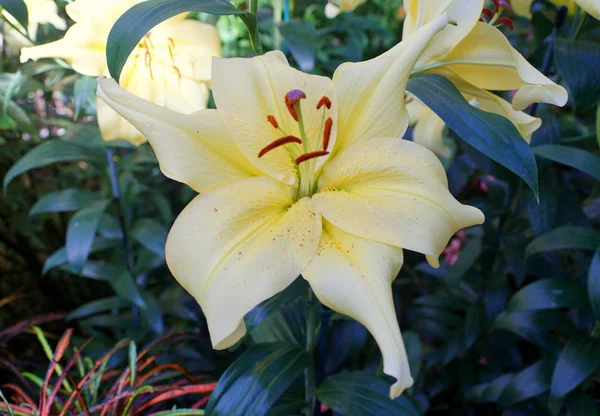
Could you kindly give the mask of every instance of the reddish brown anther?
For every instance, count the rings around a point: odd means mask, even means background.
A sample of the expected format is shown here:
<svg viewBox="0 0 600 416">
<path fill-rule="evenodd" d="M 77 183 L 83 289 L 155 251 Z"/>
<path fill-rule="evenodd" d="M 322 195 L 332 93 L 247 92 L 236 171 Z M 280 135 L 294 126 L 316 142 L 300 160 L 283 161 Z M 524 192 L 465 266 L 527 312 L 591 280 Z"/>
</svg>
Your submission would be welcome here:
<svg viewBox="0 0 600 416">
<path fill-rule="evenodd" d="M 328 109 L 330 109 L 332 104 L 330 99 L 328 97 L 324 96 L 319 100 L 319 101 L 316 108 L 317 108 L 317 110 L 321 109 L 324 105 Z"/>
<path fill-rule="evenodd" d="M 322 150 L 324 151 L 319 151 L 307 153 L 299 156 L 295 161 L 296 165 L 298 165 L 308 160 L 319 157 L 328 155 L 329 153 L 328 151 Z"/>
<path fill-rule="evenodd" d="M 295 121 L 299 121 L 298 116 L 294 105 L 298 104 L 301 100 L 306 98 L 306 94 L 300 90 L 292 90 L 286 94 L 285 99 L 285 104 L 288 110 L 294 119 Z"/>
<path fill-rule="evenodd" d="M 486 15 L 487 17 L 491 19 L 493 18 L 495 14 L 492 10 L 488 8 L 484 8 L 482 11 L 482 14 Z"/>
<path fill-rule="evenodd" d="M 508 27 L 511 31 L 514 30 L 514 23 L 512 19 L 508 18 L 501 18 L 496 21 L 500 24 L 502 24 Z"/>
<path fill-rule="evenodd" d="M 323 136 L 323 151 L 326 151 L 329 145 L 333 123 L 333 121 L 331 117 L 325 121 Z"/>
<path fill-rule="evenodd" d="M 277 121 L 273 115 L 268 115 L 267 117 L 267 121 L 275 128 L 277 129 L 279 126 L 278 122 Z"/>
<path fill-rule="evenodd" d="M 291 143 L 295 143 L 302 144 L 302 140 L 294 136 L 286 136 L 272 142 L 260 151 L 258 157 L 260 158 L 270 151 L 275 149 L 281 146 Z"/>
</svg>

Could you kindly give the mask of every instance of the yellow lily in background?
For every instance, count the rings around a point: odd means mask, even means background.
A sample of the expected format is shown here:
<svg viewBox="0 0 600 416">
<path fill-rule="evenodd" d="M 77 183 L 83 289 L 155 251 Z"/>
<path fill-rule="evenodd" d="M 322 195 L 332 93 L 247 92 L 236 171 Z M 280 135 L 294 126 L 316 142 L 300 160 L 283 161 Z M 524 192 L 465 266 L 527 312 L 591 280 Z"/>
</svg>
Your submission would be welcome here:
<svg viewBox="0 0 600 416">
<path fill-rule="evenodd" d="M 597 19 L 600 20 L 600 0 L 552 0 L 552 3 L 558 6 L 568 6 L 570 13 L 574 12 L 578 6 Z M 531 8 L 534 0 L 511 0 L 510 4 L 516 14 L 530 18 L 532 17 Z"/>
<path fill-rule="evenodd" d="M 126 90 L 157 104 L 176 111 L 189 114 L 207 107 L 209 95 L 210 69 L 212 57 L 221 55 L 221 43 L 217 30 L 213 26 L 192 20 L 186 20 L 183 14 L 158 25 L 147 34 L 130 56 L 122 72 L 121 83 Z M 76 23 L 68 30 L 63 39 L 44 45 L 22 49 L 21 61 L 51 57 L 63 58 L 79 73 L 93 77 L 108 75 L 106 56 L 106 42 L 111 28 L 122 14 L 141 0 L 78 0 L 66 6 L 66 11 Z M 145 138 L 137 129 L 98 99 L 97 104 L 97 118 L 104 140 L 124 139 L 136 145 L 143 143 Z"/>
<path fill-rule="evenodd" d="M 26 31 L 15 18 L 4 10 L 2 10 L 3 17 L 12 23 L 18 30 L 10 26 L 5 24 L 5 29 L 4 33 L 6 42 L 12 49 L 20 49 L 26 46 L 30 46 L 33 44 L 22 34 L 26 32 L 30 39 L 36 40 L 37 36 L 38 26 L 41 24 L 50 24 L 60 30 L 65 30 L 67 26 L 65 20 L 59 16 L 57 6 L 54 0 L 24 0 L 28 13 L 28 26 Z"/>
<path fill-rule="evenodd" d="M 346 12 L 350 12 L 357 8 L 360 5 L 366 2 L 366 0 L 330 0 L 325 8 L 325 13 L 326 17 L 332 19 L 336 17 L 341 13 Z"/>
<path fill-rule="evenodd" d="M 412 136 L 413 141 L 427 148 L 437 155 L 443 158 L 449 158 L 451 155 L 451 150 L 444 142 L 445 123 L 442 119 L 417 98 L 409 94 L 407 98 L 406 106 L 410 117 L 410 125 L 414 125 Z"/>
<path fill-rule="evenodd" d="M 479 21 L 484 5 L 484 0 L 405 0 L 406 17 L 404 25 L 403 39 L 409 39 L 421 27 L 446 12 L 456 24 L 447 27 L 435 37 L 418 61 L 413 70 L 412 75 L 427 73 L 440 74 L 451 80 L 469 101 L 475 100 L 478 106 L 483 110 L 497 113 L 510 119 L 520 131 L 523 137 L 528 140 L 533 132 L 542 125 L 540 120 L 521 112 L 532 103 L 540 102 L 563 106 L 567 103 L 568 95 L 566 89 L 554 83 L 529 64 L 523 56 L 513 48 L 502 32 L 493 26 Z M 489 91 L 502 91 L 505 90 L 517 90 L 512 105 Z"/>
<path fill-rule="evenodd" d="M 207 319 L 213 347 L 220 350 L 232 346 L 247 333 L 243 317 L 258 304 L 280 292 L 302 274 L 322 303 L 361 322 L 373 335 L 382 351 L 385 373 L 396 378 L 389 395 L 396 397 L 413 383 L 394 308 L 391 286 L 403 263 L 403 248 L 424 253 L 431 264 L 439 266 L 438 257 L 458 229 L 482 223 L 485 217 L 478 209 L 460 204 L 449 192 L 445 171 L 435 155 L 423 147 L 401 139 L 409 123 L 403 96 L 412 66 L 431 39 L 448 24 L 444 14 L 423 27 L 411 38 L 371 61 L 341 64 L 332 79 L 303 73 L 290 67 L 283 53 L 276 51 L 252 58 L 213 59 L 212 86 L 217 109 L 182 115 L 152 104 L 123 90 L 113 79 L 99 80 L 98 96 L 143 132 L 155 151 L 164 174 L 201 192 L 181 213 L 170 232 L 166 246 L 167 263 L 174 276 L 199 302 Z"/>
</svg>

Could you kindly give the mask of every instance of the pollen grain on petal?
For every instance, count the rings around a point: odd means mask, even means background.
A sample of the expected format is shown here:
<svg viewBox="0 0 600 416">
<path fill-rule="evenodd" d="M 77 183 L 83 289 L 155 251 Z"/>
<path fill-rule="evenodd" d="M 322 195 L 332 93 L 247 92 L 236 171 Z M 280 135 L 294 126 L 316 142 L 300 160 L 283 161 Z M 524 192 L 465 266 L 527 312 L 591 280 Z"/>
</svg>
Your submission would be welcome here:
<svg viewBox="0 0 600 416">
<path fill-rule="evenodd" d="M 322 151 L 317 151 L 308 153 L 301 155 L 296 159 L 295 163 L 298 165 L 308 160 L 319 157 L 329 155 L 330 152 L 324 150 Z"/>
<path fill-rule="evenodd" d="M 332 127 L 333 125 L 333 121 L 331 117 L 329 117 L 325 122 L 323 134 L 323 151 L 326 151 L 328 148 L 331 136 Z"/>
<path fill-rule="evenodd" d="M 319 101 L 316 108 L 317 108 L 317 110 L 321 109 L 325 105 L 327 109 L 331 109 L 332 104 L 330 99 L 326 96 L 323 96 Z"/>
<path fill-rule="evenodd" d="M 258 157 L 260 158 L 270 151 L 287 144 L 292 143 L 302 144 L 302 140 L 294 136 L 286 136 L 281 138 L 274 141 L 262 149 L 259 153 Z"/>
</svg>

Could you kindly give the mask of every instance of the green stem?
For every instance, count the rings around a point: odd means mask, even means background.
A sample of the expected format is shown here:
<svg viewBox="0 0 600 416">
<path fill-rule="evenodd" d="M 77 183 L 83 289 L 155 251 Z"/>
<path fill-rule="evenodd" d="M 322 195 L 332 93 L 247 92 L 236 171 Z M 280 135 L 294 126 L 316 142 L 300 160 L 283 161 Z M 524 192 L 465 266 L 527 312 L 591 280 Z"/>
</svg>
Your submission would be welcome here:
<svg viewBox="0 0 600 416">
<path fill-rule="evenodd" d="M 600 338 L 600 321 L 599 319 L 596 323 L 594 328 L 591 333 L 591 337 L 594 338 Z"/>
<path fill-rule="evenodd" d="M 249 9 L 250 13 L 256 15 L 258 10 L 258 0 L 250 0 L 250 4 Z"/>
<path fill-rule="evenodd" d="M 282 21 L 283 7 L 283 0 L 273 0 L 272 4 L 273 10 L 273 28 L 274 50 L 281 50 L 282 44 L 282 38 L 281 33 L 279 29 L 279 25 Z"/>
<path fill-rule="evenodd" d="M 309 365 L 305 374 L 305 398 L 307 407 L 306 408 L 306 416 L 314 416 L 314 408 L 315 372 L 315 358 L 314 354 L 315 342 L 315 333 L 318 323 L 318 315 L 315 306 L 315 297 L 313 291 L 309 287 L 308 292 L 308 315 L 306 329 L 306 350 L 310 357 Z"/>
<path fill-rule="evenodd" d="M 493 17 L 488 24 L 493 26 L 503 13 L 504 9 L 503 7 L 500 7 L 498 11 Z"/>
</svg>

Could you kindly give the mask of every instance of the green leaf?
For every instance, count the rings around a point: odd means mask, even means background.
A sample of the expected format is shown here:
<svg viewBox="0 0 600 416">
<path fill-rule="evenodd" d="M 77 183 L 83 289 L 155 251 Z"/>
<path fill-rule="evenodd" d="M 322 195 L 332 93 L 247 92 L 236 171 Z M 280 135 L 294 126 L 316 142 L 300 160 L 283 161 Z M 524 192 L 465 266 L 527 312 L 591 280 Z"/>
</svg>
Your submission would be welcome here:
<svg viewBox="0 0 600 416">
<path fill-rule="evenodd" d="M 135 305 L 141 308 L 146 308 L 146 304 L 138 287 L 134 280 L 129 273 L 124 269 L 119 276 L 115 280 L 111 281 L 113 289 L 118 296 L 129 301 Z"/>
<path fill-rule="evenodd" d="M 296 300 L 306 292 L 308 288 L 308 284 L 305 279 L 299 277 L 289 286 L 283 291 L 263 302 L 251 310 L 244 318 L 248 333 L 251 332 L 253 328 L 257 327 L 260 323 L 272 314 L 280 310 L 284 306 Z"/>
<path fill-rule="evenodd" d="M 554 42 L 554 52 L 556 64 L 568 87 L 571 98 L 578 109 L 585 109 L 596 105 L 600 99 L 600 46 L 596 43 L 579 40 L 575 40 L 560 38 L 556 38 Z"/>
<path fill-rule="evenodd" d="M 5 190 L 9 183 L 16 177 L 32 169 L 38 168 L 60 162 L 89 161 L 102 163 L 104 159 L 103 153 L 97 151 L 60 140 L 53 140 L 43 143 L 33 149 L 16 162 L 9 170 L 4 178 L 3 185 Z"/>
<path fill-rule="evenodd" d="M 572 323 L 565 314 L 557 310 L 547 309 L 549 310 L 528 310 L 509 313 L 505 312 L 500 313 L 494 320 L 489 330 L 500 329 L 504 329 L 515 333 L 520 334 L 520 328 L 568 330 L 572 328 Z"/>
<path fill-rule="evenodd" d="M 568 395 L 566 399 L 567 416 L 598 416 L 598 411 L 599 409 L 596 405 L 593 399 L 588 395 L 579 390 L 577 390 Z"/>
<path fill-rule="evenodd" d="M 600 340 L 591 338 L 583 334 L 576 336 L 569 340 L 565 347 L 558 357 L 552 378 L 551 389 L 551 397 L 556 399 L 562 397 L 577 387 L 595 371 L 600 365 Z"/>
<path fill-rule="evenodd" d="M 0 0 L 0 6 L 8 13 L 17 20 L 22 27 L 27 31 L 28 25 L 28 10 L 24 0 Z"/>
<path fill-rule="evenodd" d="M 551 144 L 534 147 L 535 154 L 558 163 L 560 163 L 581 171 L 589 175 L 598 180 L 600 180 L 600 157 L 581 149 L 567 146 L 555 145 L 549 145 Z"/>
<path fill-rule="evenodd" d="M 60 269 L 70 273 L 79 275 L 79 276 L 96 280 L 106 281 L 110 282 L 115 280 L 121 273 L 125 269 L 121 266 L 117 266 L 113 264 L 93 261 L 89 261 L 84 265 L 83 269 L 77 269 L 69 264 L 62 265 Z"/>
<path fill-rule="evenodd" d="M 279 26 L 279 30 L 284 37 L 291 53 L 301 70 L 305 72 L 311 72 L 314 70 L 316 55 L 318 40 L 318 34 L 314 25 L 312 22 L 296 20 L 286 22 L 282 22 Z"/>
<path fill-rule="evenodd" d="M 554 279 L 543 279 L 528 285 L 517 292 L 510 301 L 507 308 L 508 312 L 514 312 L 524 310 L 546 309 L 587 307 L 587 295 L 585 286 L 580 282 L 563 278 L 556 278 Z"/>
<path fill-rule="evenodd" d="M 86 207 L 100 199 L 99 194 L 83 189 L 68 188 L 64 190 L 45 195 L 34 204 L 29 213 L 32 216 L 44 213 L 67 212 L 77 211 Z"/>
<path fill-rule="evenodd" d="M 56 251 L 51 255 L 47 258 L 43 266 L 42 275 L 46 274 L 51 269 L 64 265 L 68 262 L 66 254 L 66 248 L 62 247 Z M 117 245 L 122 243 L 120 241 L 108 240 L 99 238 L 94 240 L 90 253 L 92 253 L 116 247 Z M 90 264 L 89 262 L 86 266 Z"/>
<path fill-rule="evenodd" d="M 458 283 L 475 263 L 479 256 L 482 250 L 481 238 L 475 238 L 470 240 L 462 247 L 457 261 L 450 269 L 448 273 L 447 279 L 450 284 L 454 284 Z"/>
<path fill-rule="evenodd" d="M 538 185 L 538 172 L 535 157 L 532 150 L 513 123 L 499 115 L 483 111 L 469 104 L 452 82 L 442 76 L 434 74 L 423 74 L 410 79 L 406 89 L 426 104 L 433 111 L 463 140 L 488 157 L 510 170 L 524 180 L 532 190 L 535 196 L 539 198 Z"/>
<path fill-rule="evenodd" d="M 111 201 L 108 200 L 100 200 L 85 208 L 77 212 L 70 220 L 67 228 L 66 237 L 66 253 L 67 259 L 71 266 L 78 270 L 82 269 L 86 262 L 91 251 L 92 246 L 101 216 Z"/>
<path fill-rule="evenodd" d="M 507 407 L 519 402 L 539 395 L 549 390 L 550 386 L 550 381 L 552 374 L 552 362 L 548 360 L 542 360 L 528 367 L 514 376 L 504 389 L 498 400 L 498 406 L 503 407 Z"/>
<path fill-rule="evenodd" d="M 74 120 L 78 119 L 82 109 L 86 106 L 93 105 L 95 102 L 96 97 L 97 81 L 95 77 L 84 76 L 80 76 L 75 80 L 73 96 L 74 104 Z"/>
<path fill-rule="evenodd" d="M 153 253 L 164 259 L 165 257 L 165 246 L 168 232 L 165 227 L 154 220 L 145 218 L 137 221 L 134 224 L 131 231 L 132 238 Z"/>
<path fill-rule="evenodd" d="M 562 226 L 538 237 L 529 244 L 526 250 L 526 257 L 531 257 L 532 255 L 547 251 L 567 249 L 596 250 L 600 245 L 600 233 L 589 228 L 570 226 Z"/>
<path fill-rule="evenodd" d="M 263 415 L 302 373 L 308 364 L 310 358 L 305 350 L 293 344 L 283 343 L 259 344 L 249 348 L 223 373 L 206 407 L 206 416 L 230 416 Z"/>
<path fill-rule="evenodd" d="M 467 312 L 465 324 L 465 348 L 468 349 L 476 342 L 479 337 L 486 330 L 486 313 L 484 305 L 478 302 L 471 305 Z"/>
<path fill-rule="evenodd" d="M 154 27 L 160 23 L 176 15 L 191 11 L 200 12 L 216 15 L 235 15 L 240 17 L 247 26 L 254 51 L 259 49 L 258 40 L 258 30 L 256 16 L 238 9 L 226 0 L 148 0 L 131 8 L 120 17 L 113 27 L 108 37 L 106 54 L 109 71 L 112 77 L 118 80 L 126 60 L 142 38 Z"/>
<path fill-rule="evenodd" d="M 589 299 L 592 309 L 597 317 L 600 319 L 600 249 L 599 247 L 594 256 L 589 270 L 588 277 L 587 286 Z"/>
<path fill-rule="evenodd" d="M 390 384 L 368 373 L 362 372 L 348 372 L 328 377 L 318 388 L 316 394 L 318 399 L 324 404 L 336 412 L 345 416 L 419 416 L 419 412 L 405 396 L 401 396 L 394 401 L 389 398 Z"/>
<path fill-rule="evenodd" d="M 87 303 L 77 308 L 66 316 L 66 320 L 71 320 L 83 318 L 92 315 L 103 312 L 108 312 L 116 309 L 120 309 L 131 305 L 125 300 L 118 297 L 111 297 L 100 299 Z"/>
</svg>

